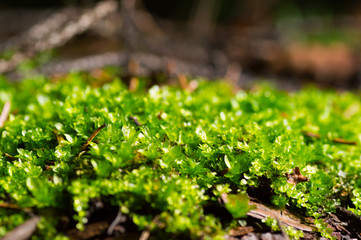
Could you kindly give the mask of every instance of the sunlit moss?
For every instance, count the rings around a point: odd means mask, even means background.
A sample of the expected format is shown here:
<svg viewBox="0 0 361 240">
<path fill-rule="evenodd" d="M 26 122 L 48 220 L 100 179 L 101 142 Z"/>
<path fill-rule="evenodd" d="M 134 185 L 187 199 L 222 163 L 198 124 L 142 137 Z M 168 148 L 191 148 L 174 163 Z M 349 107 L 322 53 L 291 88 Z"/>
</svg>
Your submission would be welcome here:
<svg viewBox="0 0 361 240">
<path fill-rule="evenodd" d="M 52 83 L 43 78 L 26 80 L 21 84 L 9 84 L 1 80 L 0 107 L 8 100 L 13 105 L 7 123 L 0 130 L 0 184 L 0 202 L 12 203 L 41 212 L 51 209 L 54 217 L 64 212 L 77 221 L 77 227 L 82 230 L 89 220 L 89 209 L 93 199 L 106 199 L 107 203 L 118 208 L 142 230 L 146 229 L 169 236 L 187 236 L 191 238 L 220 238 L 226 233 L 227 225 L 220 225 L 221 217 L 204 210 L 208 206 L 219 206 L 220 194 L 229 194 L 232 203 L 226 203 L 222 208 L 236 218 L 243 218 L 248 209 L 245 194 L 248 190 L 269 185 L 271 198 L 262 200 L 269 201 L 281 208 L 292 207 L 315 217 L 333 211 L 347 198 L 353 203 L 347 207 L 357 213 L 361 212 L 360 155 L 361 128 L 359 124 L 361 117 L 360 100 L 357 94 L 340 94 L 312 89 L 307 89 L 293 93 L 280 92 L 268 87 L 261 87 L 253 91 L 240 91 L 234 95 L 227 84 L 219 82 L 200 82 L 198 88 L 192 92 L 173 87 L 155 87 L 130 92 L 118 79 L 97 88 L 88 86 L 89 79 L 81 74 L 72 74 L 60 81 Z M 8 228 L 0 228 L 1 237 L 29 217 L 16 211 L 9 213 L 0 212 L 0 222 L 9 221 Z M 57 221 L 44 221 L 35 238 L 60 236 L 55 229 Z M 308 180 L 295 184 L 288 181 L 288 177 L 296 166 Z M 88 142 L 89 138 L 102 124 L 107 124 Z M 326 234 L 324 224 L 318 220 L 319 230 Z M 347 145 L 336 139 L 348 140 Z"/>
</svg>

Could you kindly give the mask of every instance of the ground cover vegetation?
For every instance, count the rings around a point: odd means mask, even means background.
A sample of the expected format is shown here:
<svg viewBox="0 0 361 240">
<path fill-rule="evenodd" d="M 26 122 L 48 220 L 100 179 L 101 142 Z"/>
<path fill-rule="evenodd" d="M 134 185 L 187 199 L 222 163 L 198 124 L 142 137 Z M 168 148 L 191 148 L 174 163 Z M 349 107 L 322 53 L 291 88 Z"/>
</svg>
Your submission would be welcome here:
<svg viewBox="0 0 361 240">
<path fill-rule="evenodd" d="M 200 81 L 190 87 L 162 86 L 147 86 L 147 80 L 134 80 L 131 88 L 118 79 L 102 83 L 86 74 L 70 74 L 57 82 L 40 77 L 18 83 L 8 83 L 5 78 L 0 80 L 0 107 L 11 105 L 8 118 L 2 118 L 0 132 L 0 236 L 6 236 L 11 230 L 40 215 L 35 232 L 31 231 L 32 239 L 66 239 L 72 236 L 71 227 L 83 230 L 98 218 L 106 218 L 109 223 L 105 229 L 99 230 L 111 235 L 132 229 L 146 239 L 150 236 L 156 239 L 225 239 L 232 230 L 250 225 L 248 214 L 255 206 L 250 205 L 250 198 L 272 205 L 280 210 L 287 209 L 313 219 L 309 224 L 318 237 L 335 238 L 325 219 L 340 207 L 361 216 L 361 151 L 359 146 L 361 139 L 359 122 L 361 118 L 360 97 L 352 93 L 340 93 L 310 88 L 290 93 L 279 91 L 267 86 L 234 92 L 228 83 Z M 304 233 L 292 227 L 284 227 L 285 232 L 292 238 L 302 237 Z M 276 231 L 283 226 L 269 218 L 263 221 Z"/>
</svg>

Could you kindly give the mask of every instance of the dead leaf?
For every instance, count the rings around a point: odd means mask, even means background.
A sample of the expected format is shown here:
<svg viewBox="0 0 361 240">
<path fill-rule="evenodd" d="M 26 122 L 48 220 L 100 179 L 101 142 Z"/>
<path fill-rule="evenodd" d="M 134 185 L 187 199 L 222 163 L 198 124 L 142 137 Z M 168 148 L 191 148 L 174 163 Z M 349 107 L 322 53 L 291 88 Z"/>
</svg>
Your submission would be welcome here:
<svg viewBox="0 0 361 240">
<path fill-rule="evenodd" d="M 298 183 L 303 182 L 307 182 L 310 180 L 307 177 L 303 176 L 300 172 L 299 167 L 295 167 L 292 174 L 286 173 L 287 181 L 289 183 L 296 185 Z"/>
<path fill-rule="evenodd" d="M 139 83 L 139 79 L 135 77 L 133 77 L 130 79 L 129 86 L 129 91 L 132 92 L 136 91 L 138 89 Z"/>
<path fill-rule="evenodd" d="M 139 62 L 134 59 L 131 59 L 128 63 L 128 70 L 129 74 L 133 76 L 138 75 L 140 66 L 139 67 Z"/>
<path fill-rule="evenodd" d="M 188 90 L 186 91 L 193 92 L 196 88 L 197 90 L 198 84 L 198 82 L 194 80 L 193 80 L 190 82 L 189 83 L 185 75 L 183 74 L 178 74 L 178 80 L 180 87 L 184 90 Z"/>
</svg>

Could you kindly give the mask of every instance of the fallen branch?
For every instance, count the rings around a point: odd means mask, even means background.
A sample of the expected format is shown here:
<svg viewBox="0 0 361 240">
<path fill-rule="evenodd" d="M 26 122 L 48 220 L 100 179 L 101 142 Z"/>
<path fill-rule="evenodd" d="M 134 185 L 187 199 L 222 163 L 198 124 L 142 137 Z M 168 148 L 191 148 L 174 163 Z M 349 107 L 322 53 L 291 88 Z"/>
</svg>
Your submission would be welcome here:
<svg viewBox="0 0 361 240">
<path fill-rule="evenodd" d="M 285 233 L 285 229 L 284 229 L 282 224 L 281 221 L 277 218 L 276 218 L 278 226 L 279 226 L 281 232 L 284 239 L 285 240 L 290 240 L 286 232 Z"/>
<path fill-rule="evenodd" d="M 221 69 L 209 64 L 187 61 L 174 57 L 166 57 L 148 53 L 140 52 L 133 52 L 123 51 L 121 52 L 116 52 L 94 55 L 77 59 L 51 63 L 38 69 L 37 72 L 41 74 L 50 75 L 66 73 L 70 71 L 89 71 L 97 68 L 101 68 L 107 66 L 121 66 L 126 67 L 126 74 L 141 76 L 148 76 L 156 72 L 163 72 L 168 74 L 172 77 L 178 77 L 179 74 L 184 74 L 188 76 L 196 77 L 200 76 L 212 79 L 216 78 L 220 78 L 225 75 L 226 69 Z M 137 69 L 131 69 L 127 68 L 130 62 L 137 63 Z M 169 65 L 173 65 L 170 69 Z"/>
<path fill-rule="evenodd" d="M 39 216 L 35 216 L 26 221 L 22 224 L 18 226 L 11 231 L 6 234 L 2 239 L 3 240 L 15 240 L 13 239 L 20 240 L 25 240 L 31 237 L 33 233 L 34 233 L 37 227 L 37 225 L 41 218 Z"/>
<path fill-rule="evenodd" d="M 257 207 L 254 209 L 250 210 L 247 214 L 247 215 L 261 220 L 268 217 L 274 218 L 279 220 L 283 225 L 290 226 L 299 230 L 306 232 L 312 232 L 316 229 L 315 228 L 312 224 L 303 223 L 302 219 L 291 213 L 287 210 L 283 210 L 283 211 L 272 209 L 260 203 L 257 203 L 253 201 L 249 201 L 249 205 Z M 309 219 L 307 219 L 311 222 L 313 220 Z"/>
</svg>

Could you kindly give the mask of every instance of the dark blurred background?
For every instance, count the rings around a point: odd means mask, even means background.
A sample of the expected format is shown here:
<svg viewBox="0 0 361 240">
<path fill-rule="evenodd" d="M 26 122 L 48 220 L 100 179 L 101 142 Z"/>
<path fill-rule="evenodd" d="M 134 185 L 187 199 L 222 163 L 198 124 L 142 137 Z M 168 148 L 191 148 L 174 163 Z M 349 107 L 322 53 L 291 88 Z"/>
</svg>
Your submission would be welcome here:
<svg viewBox="0 0 361 240">
<path fill-rule="evenodd" d="M 312 1 L 308 0 L 189 0 L 124 0 L 120 1 L 70 0 L 0 0 L 0 72 L 14 78 L 30 72 L 34 72 L 52 75 L 73 70 L 85 70 L 89 71 L 109 65 L 122 68 L 125 74 L 146 75 L 163 72 L 169 75 L 185 74 L 192 76 L 203 76 L 211 78 L 225 78 L 233 81 L 247 83 L 261 76 L 295 85 L 311 82 L 324 86 L 333 86 L 351 89 L 360 87 L 361 11 L 361 2 L 354 0 L 349 1 L 331 0 Z"/>
</svg>

